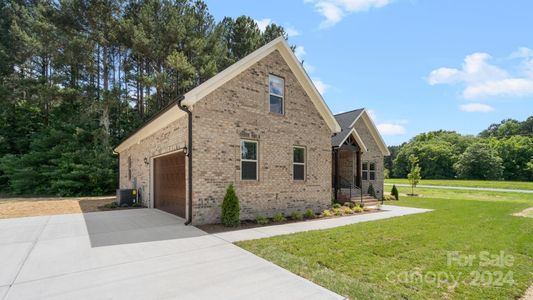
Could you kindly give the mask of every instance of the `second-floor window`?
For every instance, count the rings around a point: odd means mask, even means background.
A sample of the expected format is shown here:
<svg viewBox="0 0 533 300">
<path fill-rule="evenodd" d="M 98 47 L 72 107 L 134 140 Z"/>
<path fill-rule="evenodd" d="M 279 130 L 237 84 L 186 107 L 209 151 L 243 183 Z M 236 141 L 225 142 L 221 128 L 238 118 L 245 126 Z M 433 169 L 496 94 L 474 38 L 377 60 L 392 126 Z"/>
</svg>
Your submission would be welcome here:
<svg viewBox="0 0 533 300">
<path fill-rule="evenodd" d="M 269 108 L 271 113 L 284 114 L 284 79 L 270 74 L 269 79 Z"/>
<path fill-rule="evenodd" d="M 375 180 L 375 171 L 376 173 L 375 163 L 373 162 L 363 162 L 362 167 L 362 179 L 365 180 Z"/>
</svg>

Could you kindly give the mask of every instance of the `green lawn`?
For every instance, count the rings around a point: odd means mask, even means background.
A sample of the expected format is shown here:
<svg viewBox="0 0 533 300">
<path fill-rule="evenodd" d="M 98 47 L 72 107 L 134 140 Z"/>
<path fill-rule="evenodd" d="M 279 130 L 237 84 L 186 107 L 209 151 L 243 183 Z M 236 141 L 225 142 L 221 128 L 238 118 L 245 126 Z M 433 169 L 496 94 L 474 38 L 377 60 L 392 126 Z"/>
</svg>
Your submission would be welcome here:
<svg viewBox="0 0 533 300">
<path fill-rule="evenodd" d="M 533 281 L 533 219 L 510 215 L 533 205 L 533 195 L 513 193 L 495 193 L 451 190 L 417 189 L 419 193 L 426 195 L 420 198 L 403 198 L 394 204 L 415 207 L 432 208 L 432 212 L 358 224 L 326 230 L 308 232 L 238 243 L 242 247 L 320 285 L 352 299 L 440 299 L 444 298 L 459 299 L 508 299 L 519 298 Z M 512 265 L 479 267 L 479 256 L 482 251 L 497 255 L 502 252 L 515 258 Z M 460 266 L 455 263 L 447 265 L 447 256 L 452 250 L 464 254 L 477 256 L 472 266 Z M 442 282 L 437 285 L 432 276 L 440 276 Z M 417 280 L 419 275 L 426 276 L 426 280 Z M 455 285 L 452 276 L 460 280 Z M 510 284 L 511 275 L 515 284 Z"/>
<path fill-rule="evenodd" d="M 533 182 L 507 181 L 493 181 L 471 180 L 451 180 L 429 179 L 422 179 L 419 184 L 425 185 L 448 186 L 472 187 L 493 188 L 512 189 L 516 189 L 533 190 Z M 408 179 L 398 179 L 395 178 L 391 179 L 386 179 L 385 182 L 386 183 L 394 184 L 393 183 L 409 184 Z"/>
</svg>

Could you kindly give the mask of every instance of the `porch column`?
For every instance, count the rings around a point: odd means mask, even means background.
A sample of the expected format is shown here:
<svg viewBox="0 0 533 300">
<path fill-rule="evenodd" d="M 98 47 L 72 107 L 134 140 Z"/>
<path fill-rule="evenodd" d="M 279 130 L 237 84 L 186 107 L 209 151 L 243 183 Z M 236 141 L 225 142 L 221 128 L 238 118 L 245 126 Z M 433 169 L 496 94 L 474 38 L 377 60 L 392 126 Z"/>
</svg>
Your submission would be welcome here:
<svg viewBox="0 0 533 300">
<path fill-rule="evenodd" d="M 335 178 L 334 183 L 335 195 L 335 199 L 338 199 L 338 191 L 339 173 L 339 150 L 337 147 L 335 150 L 334 148 L 335 160 Z"/>
<path fill-rule="evenodd" d="M 356 179 L 356 185 L 360 188 L 362 188 L 362 178 L 361 174 L 362 170 L 361 153 L 361 150 L 357 150 L 356 155 L 357 164 Z"/>
</svg>

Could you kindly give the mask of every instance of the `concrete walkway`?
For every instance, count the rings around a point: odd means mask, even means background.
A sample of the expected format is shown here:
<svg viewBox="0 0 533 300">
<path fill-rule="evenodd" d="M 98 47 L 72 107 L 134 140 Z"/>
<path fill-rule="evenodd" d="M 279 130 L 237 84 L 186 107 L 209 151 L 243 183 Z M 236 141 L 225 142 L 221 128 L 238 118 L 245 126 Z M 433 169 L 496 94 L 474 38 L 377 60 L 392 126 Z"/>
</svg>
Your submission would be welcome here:
<svg viewBox="0 0 533 300">
<path fill-rule="evenodd" d="M 235 242 L 239 241 L 257 239 L 281 235 L 314 230 L 328 229 L 357 223 L 384 219 L 432 211 L 428 209 L 413 208 L 390 205 L 383 205 L 381 212 L 372 213 L 357 215 L 347 216 L 339 218 L 322 219 L 310 221 L 285 224 L 254 228 L 220 233 L 213 235 L 229 242 Z"/>
<path fill-rule="evenodd" d="M 322 229 L 427 211 L 411 208 L 384 206 L 385 212 L 274 226 L 210 235 L 192 226 L 185 226 L 181 218 L 153 209 L 143 209 L 8 219 L 0 219 L 0 299 L 342 299 L 343 297 L 296 275 L 234 245 L 229 242 L 317 229 Z"/>
<path fill-rule="evenodd" d="M 533 190 L 511 189 L 493 188 L 471 187 L 448 186 L 427 185 L 417 185 L 417 187 L 422 188 L 448 189 L 468 190 L 483 191 L 505 192 L 527 193 L 533 193 Z M 396 186 L 407 187 L 411 187 L 411 185 L 407 184 L 395 184 Z M 390 183 L 385 183 L 386 186 L 390 186 L 395 185 Z"/>
</svg>

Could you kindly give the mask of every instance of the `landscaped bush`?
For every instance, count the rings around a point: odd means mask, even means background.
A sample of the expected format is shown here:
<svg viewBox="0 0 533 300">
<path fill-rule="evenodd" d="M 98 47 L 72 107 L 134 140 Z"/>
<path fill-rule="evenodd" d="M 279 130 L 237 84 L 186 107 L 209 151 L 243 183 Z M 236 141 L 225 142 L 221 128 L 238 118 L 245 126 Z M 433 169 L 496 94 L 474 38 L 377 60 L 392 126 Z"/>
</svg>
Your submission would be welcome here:
<svg viewBox="0 0 533 300">
<path fill-rule="evenodd" d="M 352 202 L 345 202 L 343 205 L 350 208 L 352 208 L 356 205 Z"/>
<path fill-rule="evenodd" d="M 338 208 L 339 208 L 342 206 L 338 203 L 334 203 L 332 206 L 333 209 Z"/>
<path fill-rule="evenodd" d="M 353 214 L 353 212 L 351 208 L 347 206 L 344 206 L 340 209 L 342 209 L 343 214 Z"/>
<path fill-rule="evenodd" d="M 130 206 L 126 203 L 122 203 L 124 204 L 120 205 L 120 207 L 125 208 L 129 207 Z"/>
<path fill-rule="evenodd" d="M 240 225 L 240 209 L 239 200 L 236 194 L 233 185 L 234 184 L 230 184 L 227 189 L 222 205 L 222 211 L 221 218 L 222 224 L 228 227 L 234 227 Z"/>
<path fill-rule="evenodd" d="M 274 215 L 273 220 L 273 221 L 277 223 L 283 222 L 287 219 L 285 217 L 282 213 L 278 213 Z"/>
<path fill-rule="evenodd" d="M 367 193 L 372 196 L 375 197 L 376 197 L 376 193 L 374 188 L 373 185 L 374 184 L 370 184 L 368 188 L 368 189 Z"/>
<path fill-rule="evenodd" d="M 359 213 L 363 212 L 363 208 L 361 206 L 357 205 L 351 210 L 355 213 Z"/>
<path fill-rule="evenodd" d="M 291 219 L 294 220 L 302 220 L 303 218 L 302 214 L 298 211 L 294 211 L 291 215 Z"/>
<path fill-rule="evenodd" d="M 383 200 L 388 201 L 396 200 L 394 196 L 390 195 L 384 195 L 383 198 Z"/>
<path fill-rule="evenodd" d="M 397 188 L 396 185 L 393 185 L 391 192 L 391 195 L 394 196 L 395 200 L 399 200 L 399 193 Z"/>
<path fill-rule="evenodd" d="M 329 210 L 324 210 L 321 214 L 320 216 L 323 217 L 330 217 L 334 214 Z"/>
<path fill-rule="evenodd" d="M 314 219 L 316 216 L 313 210 L 311 209 L 307 209 L 305 213 L 304 212 L 304 217 L 307 219 Z"/>
<path fill-rule="evenodd" d="M 339 208 L 334 208 L 332 209 L 332 213 L 336 216 L 342 216 L 343 214 L 343 210 L 340 206 Z"/>
<path fill-rule="evenodd" d="M 269 223 L 269 222 L 268 218 L 267 218 L 263 216 L 260 215 L 256 217 L 256 223 L 260 225 L 264 225 Z"/>
</svg>

